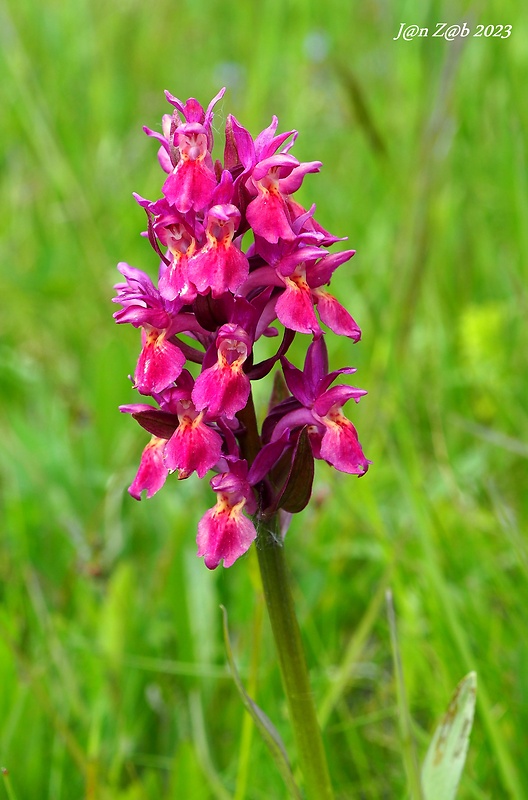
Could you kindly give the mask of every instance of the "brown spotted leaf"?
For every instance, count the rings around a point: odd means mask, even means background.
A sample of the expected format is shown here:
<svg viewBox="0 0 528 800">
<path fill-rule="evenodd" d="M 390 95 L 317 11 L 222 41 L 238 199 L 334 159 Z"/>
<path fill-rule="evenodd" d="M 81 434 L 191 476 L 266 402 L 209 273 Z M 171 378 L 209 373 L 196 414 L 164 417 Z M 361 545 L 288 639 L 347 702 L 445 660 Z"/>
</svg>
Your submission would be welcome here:
<svg viewBox="0 0 528 800">
<path fill-rule="evenodd" d="M 422 767 L 422 786 L 424 800 L 454 800 L 466 758 L 470 733 L 472 728 L 476 698 L 477 677 L 475 672 L 470 672 L 457 686 L 446 712 L 435 732 Z"/>
</svg>

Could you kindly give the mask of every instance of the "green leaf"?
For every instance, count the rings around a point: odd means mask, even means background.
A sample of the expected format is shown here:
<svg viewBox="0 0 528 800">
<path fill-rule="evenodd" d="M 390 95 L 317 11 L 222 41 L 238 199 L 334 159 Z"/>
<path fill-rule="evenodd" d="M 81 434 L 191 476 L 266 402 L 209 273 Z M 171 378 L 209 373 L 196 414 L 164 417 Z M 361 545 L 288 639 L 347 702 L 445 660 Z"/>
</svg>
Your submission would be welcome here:
<svg viewBox="0 0 528 800">
<path fill-rule="evenodd" d="M 470 672 L 457 686 L 446 713 L 436 730 L 428 750 L 422 769 L 422 785 L 425 800 L 453 800 L 456 795 L 467 752 L 474 714 L 476 698 L 477 677 L 475 672 Z"/>
<path fill-rule="evenodd" d="M 223 631 L 227 657 L 232 672 L 233 678 L 245 708 L 253 718 L 254 722 L 269 750 L 282 777 L 289 791 L 291 797 L 295 800 L 302 800 L 302 796 L 293 776 L 287 753 L 279 733 L 268 717 L 256 704 L 246 692 L 239 675 L 234 659 L 230 643 L 228 627 L 227 612 L 224 606 L 220 606 L 223 614 Z"/>
</svg>

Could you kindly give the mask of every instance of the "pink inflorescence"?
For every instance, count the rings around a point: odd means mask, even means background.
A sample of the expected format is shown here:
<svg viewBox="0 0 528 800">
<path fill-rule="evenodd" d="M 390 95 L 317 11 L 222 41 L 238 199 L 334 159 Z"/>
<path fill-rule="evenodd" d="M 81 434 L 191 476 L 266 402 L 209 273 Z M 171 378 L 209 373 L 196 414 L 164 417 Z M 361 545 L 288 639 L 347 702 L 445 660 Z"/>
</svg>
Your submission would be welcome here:
<svg viewBox="0 0 528 800">
<path fill-rule="evenodd" d="M 223 88 L 205 111 L 194 97 L 184 103 L 165 92 L 174 112 L 163 116 L 161 133 L 144 130 L 160 142 L 158 159 L 166 175 L 161 198 L 153 202 L 134 195 L 147 214 L 149 241 L 161 260 L 157 285 L 143 272 L 123 262 L 117 266 L 125 281 L 117 284 L 115 301 L 123 307 L 113 315 L 118 323 L 130 323 L 141 330 L 142 347 L 133 377 L 135 389 L 154 399 L 156 406 L 143 403 L 121 406 L 120 410 L 133 416 L 151 435 L 129 493 L 138 500 L 144 490 L 149 498 L 161 488 L 170 472 L 185 480 L 195 471 L 201 479 L 212 469 L 211 485 L 217 502 L 202 518 L 198 527 L 198 554 L 212 570 L 223 560 L 226 568 L 247 551 L 257 534 L 252 517 L 299 512 L 310 499 L 314 458 L 322 459 L 345 473 L 363 475 L 370 462 L 365 458 L 354 427 L 341 410 L 350 398 L 357 402 L 366 392 L 346 384 L 332 385 L 339 375 L 354 373 L 353 367 L 330 372 L 321 322 L 335 333 L 358 341 L 361 334 L 357 323 L 325 288 L 335 269 L 355 255 L 353 249 L 330 253 L 327 248 L 339 240 L 314 220 L 315 205 L 307 210 L 293 199 L 306 174 L 320 171 L 321 162 L 299 162 L 290 152 L 298 132 L 277 133 L 277 118 L 255 138 L 230 114 L 226 120 L 224 162 L 213 162 L 212 108 L 225 92 Z M 248 430 L 252 415 L 251 382 L 266 377 L 277 366 L 270 408 L 259 433 Z M 303 370 L 296 368 L 285 355 L 297 333 L 311 335 Z M 274 355 L 258 362 L 254 358 L 254 343 L 261 337 L 277 337 L 276 320 L 285 328 Z M 250 231 L 251 243 L 243 250 L 243 238 Z"/>
</svg>

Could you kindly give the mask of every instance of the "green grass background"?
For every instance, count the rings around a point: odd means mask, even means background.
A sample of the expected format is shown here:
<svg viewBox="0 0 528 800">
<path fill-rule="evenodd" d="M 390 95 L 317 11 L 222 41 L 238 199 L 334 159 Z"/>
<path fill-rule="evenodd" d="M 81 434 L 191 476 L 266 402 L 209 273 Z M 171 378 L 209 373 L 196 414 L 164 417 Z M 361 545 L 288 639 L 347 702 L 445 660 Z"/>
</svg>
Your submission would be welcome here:
<svg viewBox="0 0 528 800">
<path fill-rule="evenodd" d="M 317 203 L 319 220 L 359 252 L 333 279 L 332 289 L 362 325 L 363 342 L 330 340 L 332 366 L 357 365 L 357 384 L 370 393 L 351 413 L 373 467 L 361 481 L 318 464 L 313 502 L 293 523 L 286 542 L 297 605 L 338 799 L 407 797 L 384 590 L 392 587 L 409 706 L 419 759 L 456 683 L 472 668 L 479 674 L 478 707 L 460 799 L 528 798 L 527 465 L 527 292 L 528 222 L 527 159 L 528 12 L 512 0 L 481 3 L 271 0 L 258 3 L 76 0 L 0 0 L 1 275 L 0 364 L 0 765 L 10 771 L 0 784 L 0 795 L 19 800 L 281 799 L 286 795 L 277 772 L 244 712 L 226 668 L 219 603 L 228 609 L 234 654 L 247 687 L 278 728 L 295 758 L 253 552 L 226 570 L 209 573 L 195 555 L 196 522 L 214 499 L 206 481 L 170 482 L 153 500 L 136 503 L 126 494 L 147 436 L 116 407 L 135 398 L 128 379 L 138 353 L 137 331 L 113 324 L 111 299 L 119 259 L 156 273 L 157 259 L 140 235 L 145 219 L 130 194 L 158 197 L 163 176 L 142 124 L 157 128 L 166 110 L 163 89 L 207 103 L 223 84 L 229 88 L 214 118 L 218 142 L 227 113 L 233 112 L 255 135 L 277 113 L 281 129 L 299 129 L 297 158 L 324 161 L 321 175 L 306 177 L 300 201 Z M 513 24 L 511 38 L 393 40 L 401 23 L 463 22 Z"/>
</svg>

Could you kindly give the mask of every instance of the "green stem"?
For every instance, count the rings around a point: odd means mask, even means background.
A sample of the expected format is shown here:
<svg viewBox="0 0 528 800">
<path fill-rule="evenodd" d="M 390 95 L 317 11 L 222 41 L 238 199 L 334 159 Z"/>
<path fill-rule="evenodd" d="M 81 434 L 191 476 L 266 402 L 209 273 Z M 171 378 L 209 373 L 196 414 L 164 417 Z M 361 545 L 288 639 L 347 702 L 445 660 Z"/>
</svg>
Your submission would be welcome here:
<svg viewBox="0 0 528 800">
<path fill-rule="evenodd" d="M 268 518 L 256 518 L 257 538 L 256 545 L 265 599 L 278 655 L 283 685 L 287 701 L 306 793 L 308 800 L 333 800 L 334 796 L 332 788 L 320 729 L 318 724 L 299 627 L 296 615 L 284 553 L 283 542 L 280 534 L 278 514 Z M 240 447 L 250 466 L 261 447 L 252 395 L 250 394 L 247 406 L 236 414 L 245 433 L 240 438 Z"/>
<path fill-rule="evenodd" d="M 256 545 L 265 598 L 277 651 L 284 689 L 288 704 L 290 718 L 296 742 L 300 767 L 303 774 L 305 790 L 308 800 L 333 800 L 333 793 L 320 729 L 318 724 L 299 627 L 296 615 L 284 553 L 283 542 L 279 531 L 278 516 L 256 521 L 258 534 Z"/>
</svg>

